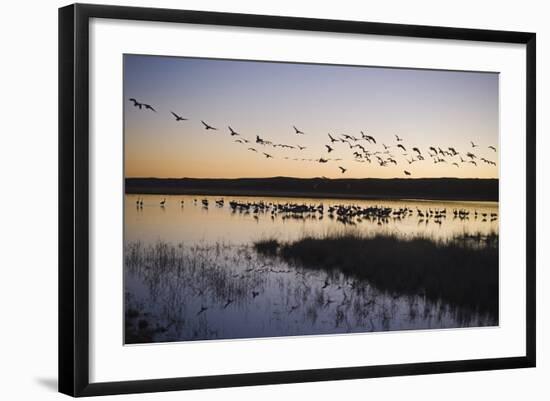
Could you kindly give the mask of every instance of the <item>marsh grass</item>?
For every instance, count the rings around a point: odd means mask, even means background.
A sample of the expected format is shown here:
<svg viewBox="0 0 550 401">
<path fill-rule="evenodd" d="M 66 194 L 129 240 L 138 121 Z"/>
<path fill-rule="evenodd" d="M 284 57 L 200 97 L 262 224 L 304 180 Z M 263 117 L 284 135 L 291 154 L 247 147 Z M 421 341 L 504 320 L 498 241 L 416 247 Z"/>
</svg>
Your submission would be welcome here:
<svg viewBox="0 0 550 401">
<path fill-rule="evenodd" d="M 275 256 L 277 253 L 279 246 L 279 242 L 275 239 L 264 239 L 258 241 L 253 244 L 255 250 L 259 253 L 265 255 L 271 256 Z"/>
<path fill-rule="evenodd" d="M 446 240 L 437 240 L 420 236 L 408 237 L 391 234 L 366 235 L 352 232 L 327 234 L 320 236 L 306 236 L 296 241 L 284 243 L 274 239 L 266 239 L 254 243 L 254 248 L 258 253 L 272 257 L 276 255 L 288 263 L 298 264 L 308 269 L 322 269 L 328 272 L 339 271 L 359 279 L 365 279 L 380 290 L 399 295 L 423 295 L 434 301 L 441 300 L 481 313 L 488 313 L 498 320 L 498 301 L 499 297 L 498 278 L 499 257 L 498 252 L 498 234 L 472 234 L 456 236 Z"/>
</svg>

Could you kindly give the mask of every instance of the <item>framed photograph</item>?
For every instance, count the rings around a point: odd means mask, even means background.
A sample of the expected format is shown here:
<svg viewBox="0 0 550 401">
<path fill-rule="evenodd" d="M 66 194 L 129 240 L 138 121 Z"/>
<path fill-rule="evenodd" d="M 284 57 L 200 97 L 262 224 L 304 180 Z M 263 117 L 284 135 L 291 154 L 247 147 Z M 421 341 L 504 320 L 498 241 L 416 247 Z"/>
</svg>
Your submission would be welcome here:
<svg viewBox="0 0 550 401">
<path fill-rule="evenodd" d="M 531 33 L 271 16 L 77 4 L 59 9 L 59 391 L 74 396 L 81 396 L 532 367 L 535 361 L 535 34 Z"/>
</svg>

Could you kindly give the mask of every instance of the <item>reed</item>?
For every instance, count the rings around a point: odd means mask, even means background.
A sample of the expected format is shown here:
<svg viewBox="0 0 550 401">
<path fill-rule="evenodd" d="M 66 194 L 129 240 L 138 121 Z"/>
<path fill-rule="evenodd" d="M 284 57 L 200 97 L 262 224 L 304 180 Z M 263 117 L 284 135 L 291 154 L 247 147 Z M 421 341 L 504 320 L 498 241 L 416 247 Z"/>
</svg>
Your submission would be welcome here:
<svg viewBox="0 0 550 401">
<path fill-rule="evenodd" d="M 357 233 L 332 233 L 319 236 L 306 236 L 293 242 L 283 243 L 273 239 L 266 239 L 255 243 L 254 248 L 257 252 L 269 256 L 276 255 L 288 263 L 296 264 L 311 269 L 321 269 L 330 272 L 339 271 L 359 279 L 367 280 L 378 289 L 399 295 L 423 295 L 434 301 L 440 300 L 483 313 L 488 313 L 498 319 L 498 301 L 499 297 L 498 278 L 498 234 L 494 233 L 487 235 L 476 234 L 462 235 L 445 240 L 436 240 L 421 236 L 408 237 L 391 234 L 364 235 Z"/>
</svg>

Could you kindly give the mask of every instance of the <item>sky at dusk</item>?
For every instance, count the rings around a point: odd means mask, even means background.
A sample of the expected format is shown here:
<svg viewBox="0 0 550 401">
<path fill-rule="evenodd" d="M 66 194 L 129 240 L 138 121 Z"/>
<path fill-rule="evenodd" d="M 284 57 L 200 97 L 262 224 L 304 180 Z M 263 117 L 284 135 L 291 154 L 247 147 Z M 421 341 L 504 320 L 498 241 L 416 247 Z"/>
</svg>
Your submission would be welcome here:
<svg viewBox="0 0 550 401">
<path fill-rule="evenodd" d="M 289 176 L 293 177 L 368 178 L 406 177 L 404 169 L 411 173 L 411 178 L 432 177 L 498 178 L 499 78 L 498 73 L 487 73 L 246 61 L 150 56 L 124 55 L 124 129 L 126 177 L 164 177 L 225 178 Z M 353 156 L 355 151 L 363 152 L 358 148 L 351 149 L 346 142 L 330 143 L 328 132 L 336 139 L 348 135 L 360 139 L 349 143 L 363 145 L 371 161 Z M 446 162 L 435 163 L 429 152 L 430 146 L 444 150 L 452 147 L 461 154 L 438 156 Z M 302 150 L 255 143 L 256 135 L 275 144 L 307 147 Z M 151 105 L 156 111 L 136 108 L 129 98 Z M 376 145 L 361 139 L 361 131 L 375 138 Z M 477 166 L 468 162 L 467 152 L 475 153 Z M 393 159 L 398 163 L 389 162 L 381 166 L 377 156 L 384 160 Z M 218 130 L 205 130 L 201 119 Z M 171 111 L 189 120 L 176 121 Z M 412 147 L 418 147 L 424 160 L 420 160 Z M 249 139 L 248 145 L 234 142 L 240 138 Z M 241 136 L 231 136 L 228 126 L 232 127 Z M 306 134 L 296 135 L 293 125 Z M 481 158 L 495 162 L 497 166 L 483 162 Z M 319 158 L 330 159 L 325 163 L 318 163 Z M 329 154 L 326 143 L 335 149 Z M 395 134 L 404 140 L 397 143 Z M 406 151 L 395 146 L 402 143 Z M 263 152 L 274 157 L 268 159 Z"/>
</svg>

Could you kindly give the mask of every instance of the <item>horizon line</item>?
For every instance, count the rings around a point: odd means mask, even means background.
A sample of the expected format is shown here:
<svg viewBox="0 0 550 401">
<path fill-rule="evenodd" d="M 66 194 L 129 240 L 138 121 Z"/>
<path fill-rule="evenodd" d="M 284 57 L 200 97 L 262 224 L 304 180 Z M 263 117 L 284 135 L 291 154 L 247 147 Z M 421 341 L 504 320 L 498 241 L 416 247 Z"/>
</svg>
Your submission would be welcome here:
<svg viewBox="0 0 550 401">
<path fill-rule="evenodd" d="M 499 177 L 393 177 L 389 178 L 369 177 L 358 178 L 354 177 L 350 177 L 332 178 L 320 176 L 310 177 L 275 176 L 263 177 L 166 177 L 144 176 L 125 176 L 124 179 L 147 179 L 170 180 L 182 180 L 186 179 L 199 180 L 234 180 L 255 179 L 259 180 L 280 179 L 287 179 L 310 180 L 314 179 L 331 180 L 369 180 L 367 179 L 376 180 L 439 180 L 443 179 L 450 180 L 499 180 Z"/>
</svg>

